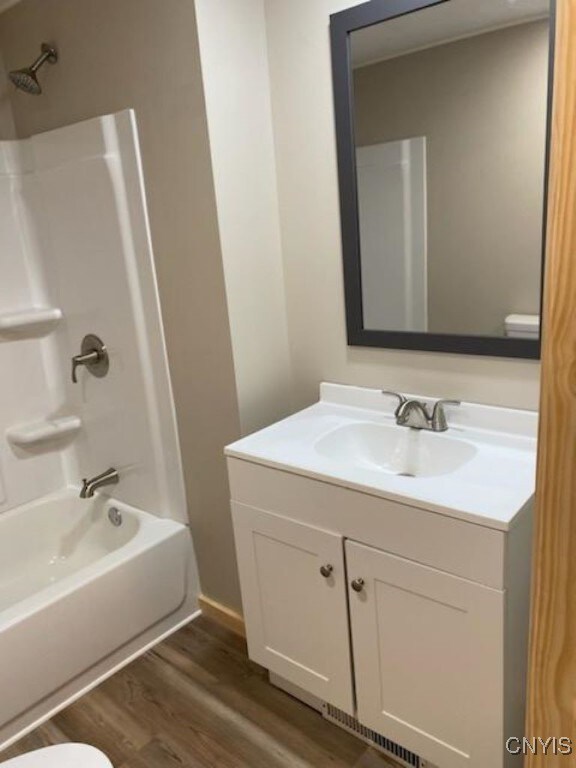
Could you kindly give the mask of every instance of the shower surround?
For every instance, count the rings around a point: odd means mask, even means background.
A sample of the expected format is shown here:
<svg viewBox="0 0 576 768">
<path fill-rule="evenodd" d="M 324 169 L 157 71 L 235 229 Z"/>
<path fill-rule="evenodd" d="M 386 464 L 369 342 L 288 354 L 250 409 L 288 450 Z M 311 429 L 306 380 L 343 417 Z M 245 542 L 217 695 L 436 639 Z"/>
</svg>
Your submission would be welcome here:
<svg viewBox="0 0 576 768">
<path fill-rule="evenodd" d="M 17 554 L 13 569 L 2 568 L 0 592 L 5 598 L 0 617 L 0 649 L 10 636 L 17 637 L 22 659 L 43 653 L 34 621 L 43 622 L 46 652 L 82 660 L 78 664 L 41 664 L 15 678 L 9 651 L 0 653 L 0 686 L 19 689 L 16 710 L 0 706 L 0 747 L 7 744 L 197 613 L 198 584 L 194 554 L 189 531 L 177 431 L 160 314 L 134 113 L 126 111 L 18 141 L 0 142 L 0 371 L 0 532 L 2 547 Z M 103 503 L 70 499 L 79 493 L 81 478 L 94 476 L 110 467 L 118 469 L 120 483 L 102 494 L 132 510 L 124 526 L 139 519 L 153 552 L 143 579 L 134 560 L 133 576 L 126 577 L 143 536 L 113 552 L 95 545 L 102 527 L 111 526 Z M 105 379 L 79 368 L 77 385 L 71 379 L 71 361 L 86 334 L 95 333 L 106 343 L 111 367 Z M 16 581 L 24 561 L 37 576 L 36 592 L 20 599 Z M 162 517 L 179 542 L 176 549 L 161 544 L 166 530 L 152 523 Z M 62 617 L 56 608 L 64 597 L 85 608 Z M 86 635 L 91 600 L 103 614 Z M 173 559 L 175 577 L 163 578 Z M 46 538 L 52 543 L 52 556 L 46 559 Z M 30 543 L 22 544 L 25 529 Z"/>
</svg>

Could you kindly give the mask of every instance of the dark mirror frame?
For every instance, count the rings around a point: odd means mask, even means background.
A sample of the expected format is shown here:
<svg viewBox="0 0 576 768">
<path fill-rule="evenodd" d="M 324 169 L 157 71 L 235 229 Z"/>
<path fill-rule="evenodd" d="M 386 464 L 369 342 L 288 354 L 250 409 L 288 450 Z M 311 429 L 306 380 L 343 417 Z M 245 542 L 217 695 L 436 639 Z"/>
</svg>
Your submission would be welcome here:
<svg viewBox="0 0 576 768">
<path fill-rule="evenodd" d="M 540 359 L 541 341 L 493 337 L 372 330 L 364 329 L 363 320 L 359 221 L 354 124 L 354 101 L 350 38 L 351 33 L 360 29 L 450 1 L 446 0 L 373 0 L 332 15 L 330 19 L 331 46 L 340 196 L 340 204 L 348 345 L 352 346 L 375 347 L 515 358 Z M 542 259 L 541 302 L 543 292 L 550 152 L 552 103 L 553 97 L 556 0 L 551 1 L 547 142 L 545 164 L 544 215 Z"/>
</svg>

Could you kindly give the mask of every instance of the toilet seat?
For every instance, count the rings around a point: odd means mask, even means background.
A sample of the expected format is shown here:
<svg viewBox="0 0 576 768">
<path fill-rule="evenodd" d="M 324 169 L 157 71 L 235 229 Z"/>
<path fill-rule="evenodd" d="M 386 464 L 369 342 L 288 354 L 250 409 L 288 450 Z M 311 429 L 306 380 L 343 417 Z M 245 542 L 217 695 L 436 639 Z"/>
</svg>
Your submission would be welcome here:
<svg viewBox="0 0 576 768">
<path fill-rule="evenodd" d="M 105 755 L 93 747 L 81 744 L 64 744 L 44 748 L 0 763 L 1 768 L 114 768 Z"/>
</svg>

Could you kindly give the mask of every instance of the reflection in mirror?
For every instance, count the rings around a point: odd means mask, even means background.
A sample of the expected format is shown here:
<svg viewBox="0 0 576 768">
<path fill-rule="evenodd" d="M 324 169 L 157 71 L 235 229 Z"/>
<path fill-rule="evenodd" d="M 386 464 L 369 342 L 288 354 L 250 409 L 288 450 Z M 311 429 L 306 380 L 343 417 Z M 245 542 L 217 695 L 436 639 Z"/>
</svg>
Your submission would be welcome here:
<svg viewBox="0 0 576 768">
<path fill-rule="evenodd" d="M 352 32 L 351 36 L 362 301 L 364 330 L 428 332 L 435 334 L 538 339 L 543 232 L 550 24 L 549 0 L 452 0 Z"/>
</svg>

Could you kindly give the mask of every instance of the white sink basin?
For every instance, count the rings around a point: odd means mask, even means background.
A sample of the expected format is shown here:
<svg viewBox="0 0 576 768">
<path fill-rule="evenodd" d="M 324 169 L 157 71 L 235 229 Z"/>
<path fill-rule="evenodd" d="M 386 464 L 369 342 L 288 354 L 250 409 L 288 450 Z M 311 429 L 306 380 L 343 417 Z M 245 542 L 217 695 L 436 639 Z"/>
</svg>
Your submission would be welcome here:
<svg viewBox="0 0 576 768">
<path fill-rule="evenodd" d="M 537 413 L 465 403 L 459 408 L 447 408 L 448 431 L 441 433 L 413 430 L 396 424 L 393 413 L 395 402 L 378 391 L 323 383 L 319 403 L 226 448 L 226 456 L 273 467 L 368 493 L 502 530 L 510 529 L 517 514 L 532 501 L 535 483 Z M 409 396 L 424 402 L 432 402 L 425 397 Z"/>
<path fill-rule="evenodd" d="M 478 448 L 469 442 L 437 434 L 389 425 L 366 422 L 345 425 L 330 432 L 318 440 L 315 447 L 319 454 L 329 458 L 365 469 L 382 472 L 393 475 L 415 478 L 435 477 L 450 474 L 469 462 L 477 455 Z"/>
</svg>

